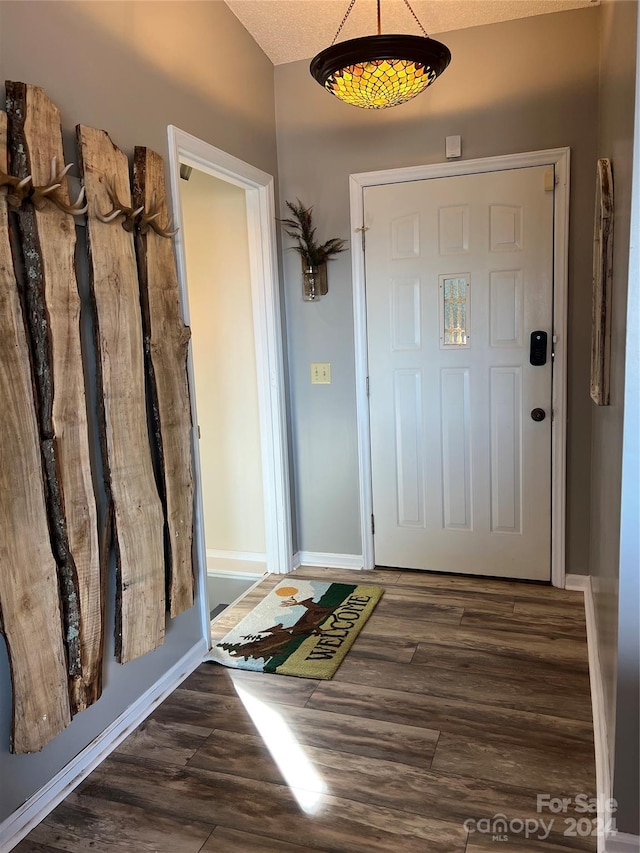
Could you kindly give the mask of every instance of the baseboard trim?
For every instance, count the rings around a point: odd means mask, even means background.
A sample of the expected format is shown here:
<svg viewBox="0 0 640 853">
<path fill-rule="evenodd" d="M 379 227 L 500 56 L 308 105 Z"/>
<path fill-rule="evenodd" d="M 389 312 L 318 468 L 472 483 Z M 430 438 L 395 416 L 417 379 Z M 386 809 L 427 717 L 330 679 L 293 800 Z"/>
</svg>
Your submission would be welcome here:
<svg viewBox="0 0 640 853">
<path fill-rule="evenodd" d="M 267 573 L 267 554 L 256 552 L 248 552 L 207 549 L 206 553 L 207 573 L 222 576 L 232 577 L 237 572 L 257 576 L 261 576 Z M 244 567 L 245 571 L 241 572 Z"/>
<path fill-rule="evenodd" d="M 617 833 L 614 835 L 608 836 L 606 840 L 606 853 L 640 853 L 640 836 L 623 833 Z"/>
<path fill-rule="evenodd" d="M 231 571 L 213 570 L 209 569 L 207 572 L 207 578 L 216 578 L 238 580 L 242 580 L 246 579 L 250 580 L 255 579 L 261 579 L 267 576 L 268 571 L 254 572 Z"/>
<path fill-rule="evenodd" d="M 293 570 L 303 565 L 306 566 L 324 568 L 337 568 L 355 570 L 362 570 L 364 565 L 362 555 L 342 554 L 300 551 L 294 554 L 293 561 Z"/>
<path fill-rule="evenodd" d="M 207 558 L 252 562 L 260 562 L 266 564 L 267 560 L 266 553 L 254 552 L 245 552 L 229 550 L 207 549 L 206 554 Z"/>
<path fill-rule="evenodd" d="M 569 590 L 582 591 L 584 595 L 592 710 L 594 737 L 598 826 L 603 827 L 610 827 L 615 816 L 607 807 L 612 797 L 612 783 L 610 773 L 610 757 L 606 724 L 604 687 L 598 648 L 598 633 L 591 577 L 587 575 L 567 574 L 565 580 L 565 588 Z M 612 853 L 616 849 L 609 846 L 615 837 L 608 838 L 605 832 L 598 832 L 597 845 L 597 853 Z"/>
<path fill-rule="evenodd" d="M 154 710 L 201 662 L 208 649 L 205 639 L 201 639 L 154 684 L 47 783 L 12 814 L 0 824 L 0 853 L 8 853 L 38 824 Z"/>
<path fill-rule="evenodd" d="M 587 588 L 591 586 L 591 579 L 589 575 L 571 574 L 567 574 L 565 577 L 565 589 L 575 591 L 586 592 Z"/>
</svg>

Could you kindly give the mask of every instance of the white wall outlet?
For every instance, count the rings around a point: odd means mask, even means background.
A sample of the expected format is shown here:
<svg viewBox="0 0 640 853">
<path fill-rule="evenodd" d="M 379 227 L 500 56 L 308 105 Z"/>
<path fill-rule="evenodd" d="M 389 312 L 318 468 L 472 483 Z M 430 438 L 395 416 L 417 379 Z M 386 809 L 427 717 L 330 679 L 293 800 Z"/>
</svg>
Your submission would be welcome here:
<svg viewBox="0 0 640 853">
<path fill-rule="evenodd" d="M 311 384 L 331 384 L 331 363 L 311 363 Z"/>
</svg>

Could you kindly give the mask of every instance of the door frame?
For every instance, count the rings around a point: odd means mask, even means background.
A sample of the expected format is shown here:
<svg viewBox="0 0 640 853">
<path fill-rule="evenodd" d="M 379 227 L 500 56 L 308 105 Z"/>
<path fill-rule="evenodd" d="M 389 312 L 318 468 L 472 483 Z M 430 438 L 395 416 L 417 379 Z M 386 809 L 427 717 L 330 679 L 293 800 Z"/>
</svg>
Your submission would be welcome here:
<svg viewBox="0 0 640 853">
<path fill-rule="evenodd" d="M 168 129 L 170 187 L 175 226 L 179 229 L 175 238 L 181 309 L 186 325 L 190 322 L 184 237 L 180 193 L 180 164 L 183 163 L 245 190 L 248 234 L 254 338 L 255 344 L 264 500 L 266 561 L 268 572 L 282 574 L 291 571 L 293 554 L 287 442 L 287 430 L 281 316 L 276 245 L 274 180 L 271 175 L 171 125 Z M 194 532 L 200 612 L 204 636 L 210 645 L 210 621 L 207 600 L 207 568 L 197 414 L 192 346 L 189 346 L 187 365 L 192 415 L 192 446 L 194 463 L 195 497 Z"/>
<path fill-rule="evenodd" d="M 569 186 L 570 151 L 568 147 L 547 150 L 353 174 L 349 177 L 351 226 L 353 234 L 367 234 L 364 218 L 364 191 L 365 187 L 540 166 L 554 166 L 556 178 L 554 201 L 553 309 L 552 432 L 551 507 L 551 581 L 553 586 L 564 588 L 565 580 L 566 426 L 567 316 L 568 282 Z M 352 251 L 352 265 L 357 422 L 360 498 L 360 519 L 364 569 L 373 569 L 375 565 L 372 525 L 373 505 L 370 426 L 369 417 L 365 267 L 364 240 L 361 251 Z"/>
</svg>

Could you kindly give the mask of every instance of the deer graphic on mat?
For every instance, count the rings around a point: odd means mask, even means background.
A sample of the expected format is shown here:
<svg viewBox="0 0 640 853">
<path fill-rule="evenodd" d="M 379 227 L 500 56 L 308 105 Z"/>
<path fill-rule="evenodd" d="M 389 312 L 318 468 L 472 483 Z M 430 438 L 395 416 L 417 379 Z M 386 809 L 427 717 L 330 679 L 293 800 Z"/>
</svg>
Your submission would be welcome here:
<svg viewBox="0 0 640 853">
<path fill-rule="evenodd" d="M 282 652 L 297 638 L 321 634 L 320 626 L 327 617 L 333 612 L 335 608 L 320 605 L 310 597 L 299 601 L 292 595 L 280 603 L 282 607 L 301 606 L 306 610 L 294 625 L 285 628 L 281 622 L 269 628 L 259 635 L 246 635 L 241 638 L 247 642 L 235 643 L 223 643 L 217 644 L 232 656 L 243 657 L 246 661 L 250 658 L 270 658 Z"/>
</svg>

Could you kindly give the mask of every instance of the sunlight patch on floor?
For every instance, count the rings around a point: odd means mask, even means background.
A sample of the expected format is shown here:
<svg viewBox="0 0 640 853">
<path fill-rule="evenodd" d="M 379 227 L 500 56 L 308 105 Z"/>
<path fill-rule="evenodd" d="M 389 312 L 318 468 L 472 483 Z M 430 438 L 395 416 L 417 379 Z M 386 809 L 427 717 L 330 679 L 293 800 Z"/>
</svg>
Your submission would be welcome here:
<svg viewBox="0 0 640 853">
<path fill-rule="evenodd" d="M 284 778 L 303 811 L 308 814 L 314 814 L 319 811 L 323 795 L 328 792 L 327 786 L 305 753 L 299 742 L 280 713 L 267 705 L 264 701 L 258 699 L 238 684 L 234 683 L 236 691 Z"/>
</svg>

